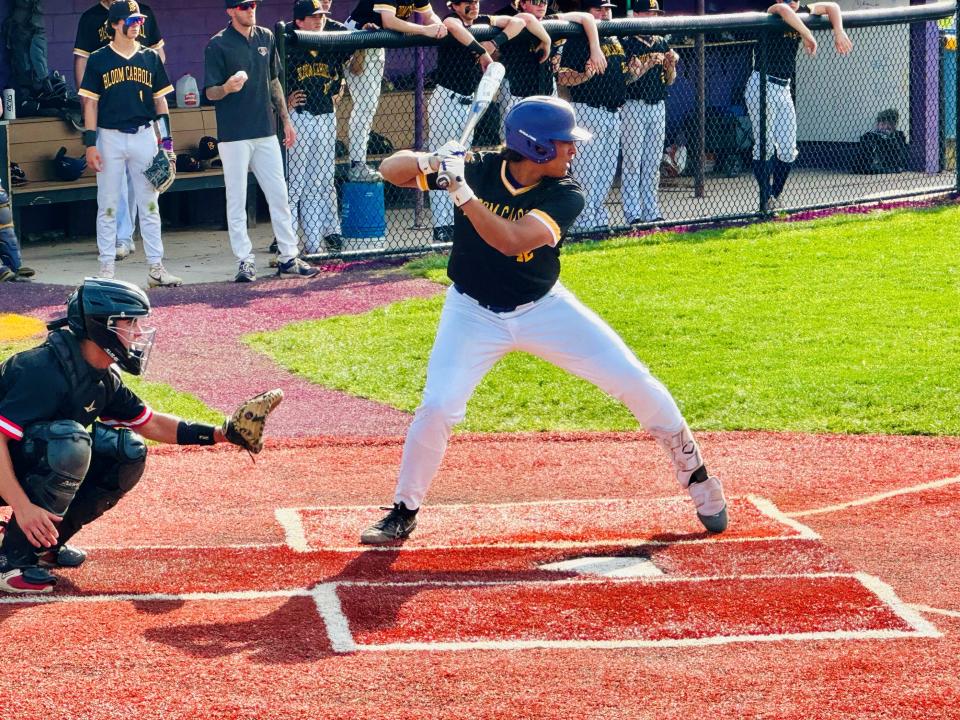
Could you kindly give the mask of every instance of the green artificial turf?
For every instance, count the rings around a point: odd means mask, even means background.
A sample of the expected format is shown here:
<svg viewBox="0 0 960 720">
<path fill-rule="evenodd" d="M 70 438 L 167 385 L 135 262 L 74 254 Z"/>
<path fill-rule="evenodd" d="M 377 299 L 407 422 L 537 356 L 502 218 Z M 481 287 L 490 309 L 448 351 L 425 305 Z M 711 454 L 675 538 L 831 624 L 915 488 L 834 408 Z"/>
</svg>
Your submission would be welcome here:
<svg viewBox="0 0 960 720">
<path fill-rule="evenodd" d="M 762 429 L 866 433 L 960 434 L 960 259 L 957 254 L 960 208 L 954 207 L 837 217 L 805 223 L 773 223 L 679 235 L 663 233 L 648 237 L 569 246 L 564 251 L 562 281 L 610 323 L 675 396 L 692 427 L 707 429 Z M 410 411 L 416 407 L 424 384 L 426 365 L 443 298 L 439 298 L 400 302 L 362 315 L 299 323 L 248 338 L 249 344 L 311 381 Z M 514 354 L 499 363 L 478 388 L 460 429 L 478 431 L 573 429 L 613 430 L 637 427 L 626 409 L 593 387 L 527 355 Z M 428 258 L 409 264 L 409 271 L 438 280 L 444 276 L 444 258 Z"/>
</svg>

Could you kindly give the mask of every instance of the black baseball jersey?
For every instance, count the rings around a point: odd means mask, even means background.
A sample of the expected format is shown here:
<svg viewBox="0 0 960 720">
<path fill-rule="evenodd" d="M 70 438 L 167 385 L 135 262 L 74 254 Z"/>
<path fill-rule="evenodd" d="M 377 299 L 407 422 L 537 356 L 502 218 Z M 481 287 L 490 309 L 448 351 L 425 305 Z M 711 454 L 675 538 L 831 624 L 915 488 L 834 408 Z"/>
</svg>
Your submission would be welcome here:
<svg viewBox="0 0 960 720">
<path fill-rule="evenodd" d="M 516 36 L 499 49 L 500 60 L 505 68 L 505 76 L 508 81 L 511 95 L 518 97 L 528 97 L 534 95 L 552 95 L 555 90 L 554 76 L 558 56 L 565 41 L 560 39 L 552 44 L 550 57 L 546 62 L 540 63 L 541 55 L 538 49 L 541 41 L 525 28 Z M 555 19 L 554 15 L 543 19 Z"/>
<path fill-rule="evenodd" d="M 86 427 L 98 418 L 110 425 L 120 425 L 134 428 L 144 425 L 153 415 L 152 410 L 123 383 L 118 370 L 113 366 L 105 370 L 99 370 L 86 363 L 79 354 L 79 343 L 69 330 L 57 330 L 67 343 L 71 344 L 74 357 L 80 360 L 74 364 L 79 374 L 75 379 L 69 376 L 50 343 L 49 339 L 39 346 L 13 355 L 0 366 L 0 432 L 16 442 L 22 440 L 25 429 L 34 423 L 58 420 L 73 420 Z"/>
<path fill-rule="evenodd" d="M 348 62 L 352 54 L 351 50 L 338 49 L 322 50 L 295 47 L 288 51 L 286 69 L 286 88 L 288 94 L 296 90 L 303 90 L 306 94 L 306 103 L 293 111 L 314 115 L 327 114 L 334 112 L 333 98 L 340 92 L 344 79 L 344 64 Z M 322 31 L 345 31 L 347 27 L 328 18 Z"/>
<path fill-rule="evenodd" d="M 569 88 L 572 101 L 617 111 L 624 103 L 626 98 L 625 69 L 626 58 L 624 48 L 616 36 L 600 37 L 600 47 L 607 60 L 607 68 L 604 73 L 595 75 L 588 81 Z M 589 44 L 585 37 L 578 36 L 568 41 L 563 52 L 561 71 L 565 69 L 581 72 L 585 71 L 586 63 L 590 56 Z"/>
<path fill-rule="evenodd" d="M 483 75 L 483 71 L 479 64 L 479 57 L 449 33 L 441 42 L 437 54 L 436 84 L 464 96 L 472 96 Z M 470 26 L 483 25 L 490 25 L 490 16 L 480 15 Z M 446 17 L 458 17 L 454 12 Z"/>
<path fill-rule="evenodd" d="M 662 64 L 652 67 L 638 79 L 626 86 L 626 99 L 636 99 L 652 104 L 665 100 L 668 95 L 668 89 L 666 73 Z M 628 58 L 637 57 L 642 62 L 646 55 L 656 53 L 664 54 L 670 51 L 670 47 L 665 38 L 658 36 L 632 36 L 624 39 L 622 43 Z"/>
<path fill-rule="evenodd" d="M 784 80 L 794 80 L 796 73 L 796 60 L 802 37 L 794 29 L 784 25 L 783 29 L 772 32 L 769 37 L 767 60 L 767 75 Z M 753 52 L 753 67 L 759 71 L 759 46 L 755 44 Z M 810 13 L 810 8 L 806 5 L 801 5 L 797 8 L 796 13 Z M 758 11 L 765 11 L 771 6 L 765 2 L 761 5 L 756 6 Z"/>
<path fill-rule="evenodd" d="M 247 75 L 247 80 L 240 91 L 229 94 L 215 103 L 218 137 L 221 142 L 253 139 L 276 135 L 276 120 L 270 93 L 270 83 L 280 77 L 280 62 L 276 49 L 274 36 L 270 30 L 259 26 L 253 26 L 249 39 L 240 34 L 231 24 L 211 38 L 205 50 L 205 87 L 221 86 L 238 71 L 243 70 Z"/>
<path fill-rule="evenodd" d="M 108 22 L 109 12 L 100 2 L 84 12 L 79 19 L 73 54 L 83 57 L 88 57 L 95 51 L 107 45 L 112 38 Z M 164 42 L 161 36 L 154 13 L 149 6 L 143 3 L 138 3 L 142 14 L 147 17 L 140 29 L 140 35 L 138 39 L 144 46 L 157 50 L 164 46 Z"/>
<path fill-rule="evenodd" d="M 498 152 L 477 153 L 465 167 L 465 178 L 478 200 L 492 212 L 514 222 L 530 213 L 551 230 L 556 240 L 556 246 L 544 246 L 518 256 L 506 256 L 486 243 L 460 209 L 455 209 L 453 245 L 448 264 L 448 276 L 464 292 L 484 304 L 505 307 L 520 305 L 543 297 L 556 284 L 560 271 L 559 255 L 563 236 L 583 209 L 585 202 L 583 190 L 572 177 L 544 178 L 534 186 L 520 187 L 510 176 L 507 163 Z M 436 174 L 431 174 L 426 182 L 420 177 L 421 189 L 436 189 Z"/>
<path fill-rule="evenodd" d="M 91 53 L 87 63 L 79 92 L 80 95 L 97 101 L 97 126 L 116 130 L 137 127 L 147 124 L 156 117 L 154 99 L 165 95 L 173 91 L 162 62 L 156 50 L 139 47 L 129 59 L 118 53 L 111 44 Z"/>
<path fill-rule="evenodd" d="M 414 12 L 421 13 L 427 13 L 433 10 L 429 0 L 413 0 L 413 2 L 401 2 L 397 0 L 360 0 L 351 13 L 348 22 L 352 20 L 356 24 L 356 29 L 360 29 L 368 23 L 372 23 L 382 28 L 383 24 L 380 13 L 384 11 L 393 11 L 398 19 L 412 21 Z"/>
</svg>

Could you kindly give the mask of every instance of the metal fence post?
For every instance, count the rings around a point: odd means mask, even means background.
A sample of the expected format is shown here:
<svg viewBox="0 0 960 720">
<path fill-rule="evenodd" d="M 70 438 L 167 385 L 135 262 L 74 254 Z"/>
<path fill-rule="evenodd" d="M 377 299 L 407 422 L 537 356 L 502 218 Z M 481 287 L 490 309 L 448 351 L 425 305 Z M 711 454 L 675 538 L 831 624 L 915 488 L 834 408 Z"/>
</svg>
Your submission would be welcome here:
<svg viewBox="0 0 960 720">
<path fill-rule="evenodd" d="M 413 100 L 414 104 L 414 151 L 421 151 L 424 147 L 424 50 L 423 46 L 417 46 L 415 53 L 415 84 Z M 413 226 L 418 229 L 423 227 L 422 219 L 424 212 L 424 193 L 417 190 L 415 199 L 414 222 Z"/>
<path fill-rule="evenodd" d="M 769 30 L 763 28 L 758 41 L 759 91 L 759 160 L 762 171 L 766 173 L 768 121 L 767 112 L 767 68 L 769 44 L 768 42 Z M 759 215 L 766 215 L 769 196 L 769 183 L 765 174 L 765 182 L 759 183 Z"/>
<path fill-rule="evenodd" d="M 286 23 L 281 20 L 276 23 L 274 29 L 276 48 L 280 61 L 280 82 L 285 99 L 287 95 L 286 80 L 287 61 L 286 50 Z M 284 141 L 284 133 L 283 128 L 278 115 L 277 130 L 277 134 L 280 145 L 283 161 L 284 177 L 288 179 L 288 153 Z"/>
<path fill-rule="evenodd" d="M 958 2 L 956 12 L 954 16 L 954 29 L 956 41 L 956 48 L 954 52 L 955 74 L 955 126 L 954 153 L 955 173 L 956 177 L 955 186 L 955 194 L 960 195 L 960 2 Z"/>
</svg>

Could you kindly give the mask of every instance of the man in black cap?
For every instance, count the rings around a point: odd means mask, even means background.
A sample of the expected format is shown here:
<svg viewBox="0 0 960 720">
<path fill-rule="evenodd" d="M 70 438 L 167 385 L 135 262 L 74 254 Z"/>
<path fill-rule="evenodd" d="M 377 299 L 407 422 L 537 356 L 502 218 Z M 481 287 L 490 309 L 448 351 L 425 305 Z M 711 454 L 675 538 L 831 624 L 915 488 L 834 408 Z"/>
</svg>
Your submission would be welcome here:
<svg viewBox="0 0 960 720">
<path fill-rule="evenodd" d="M 280 78 L 280 63 L 273 35 L 269 30 L 256 25 L 257 2 L 253 0 L 224 0 L 230 22 L 226 28 L 212 37 L 205 50 L 205 96 L 215 104 L 218 133 L 218 148 L 223 168 L 226 194 L 228 231 L 232 250 L 239 263 L 235 282 L 253 282 L 256 278 L 255 256 L 247 230 L 246 199 L 248 173 L 252 170 L 268 202 L 273 230 L 279 249 L 278 276 L 288 278 L 312 278 L 319 272 L 299 258 L 298 242 L 293 227 L 280 147 L 277 140 L 275 110 L 282 124 L 285 146 L 291 149 L 296 141 L 296 132 L 290 118 Z"/>
</svg>

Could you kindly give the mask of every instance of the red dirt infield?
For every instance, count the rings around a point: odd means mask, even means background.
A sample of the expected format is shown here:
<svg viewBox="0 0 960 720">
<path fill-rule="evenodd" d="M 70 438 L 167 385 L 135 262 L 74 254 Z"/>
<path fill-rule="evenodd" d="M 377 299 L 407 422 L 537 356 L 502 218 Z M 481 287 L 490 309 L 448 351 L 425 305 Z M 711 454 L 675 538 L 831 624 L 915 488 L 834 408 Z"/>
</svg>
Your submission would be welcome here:
<svg viewBox="0 0 960 720">
<path fill-rule="evenodd" d="M 700 434 L 712 470 L 723 476 L 730 500 L 731 528 L 719 537 L 703 533 L 653 441 L 641 433 L 456 436 L 413 536 L 401 546 L 368 550 L 355 543 L 357 535 L 391 493 L 401 448 L 401 438 L 318 438 L 271 442 L 255 463 L 231 448 L 152 449 L 146 476 L 133 493 L 76 539 L 91 555 L 84 567 L 63 571 L 55 594 L 39 599 L 0 597 L 0 631 L 5 642 L 2 720 L 152 718 L 689 718 L 703 715 L 742 718 L 960 718 L 960 589 L 960 452 L 957 438 L 849 437 L 749 432 Z"/>
</svg>

